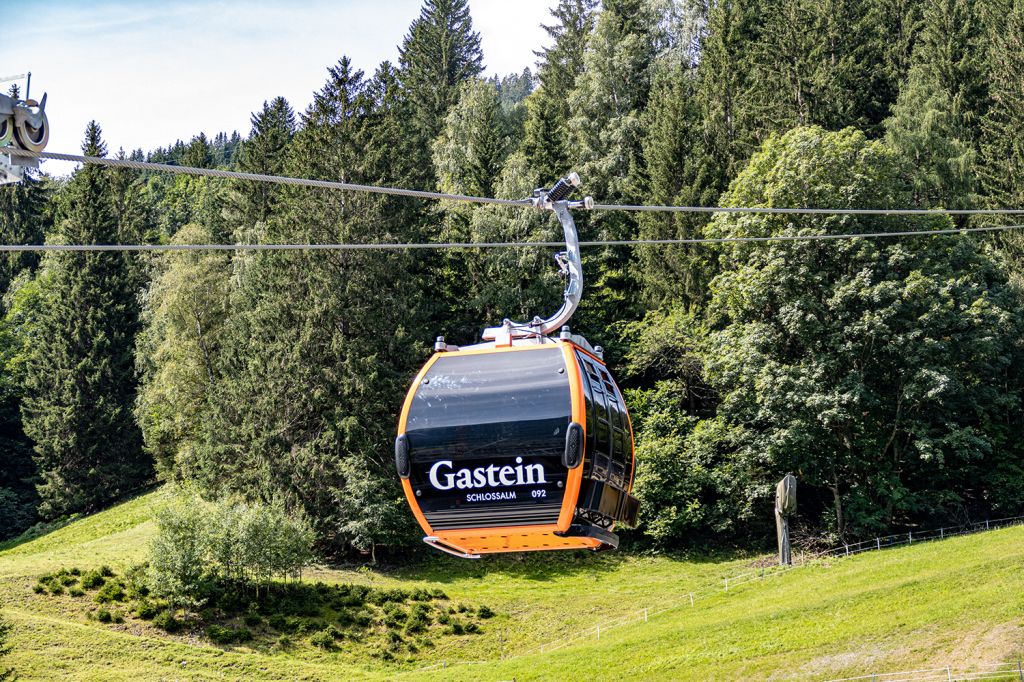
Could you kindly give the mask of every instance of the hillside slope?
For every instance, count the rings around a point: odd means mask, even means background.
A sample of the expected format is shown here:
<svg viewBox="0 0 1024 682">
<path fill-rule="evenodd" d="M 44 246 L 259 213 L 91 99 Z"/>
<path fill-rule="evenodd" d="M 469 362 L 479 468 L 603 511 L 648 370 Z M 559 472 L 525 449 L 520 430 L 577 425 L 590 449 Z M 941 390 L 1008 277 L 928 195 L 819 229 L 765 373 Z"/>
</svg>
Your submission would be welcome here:
<svg viewBox="0 0 1024 682">
<path fill-rule="evenodd" d="M 397 571 L 317 569 L 311 579 L 385 587 L 440 588 L 454 604 L 487 605 L 498 614 L 486 622 L 482 633 L 446 638 L 435 646 L 390 662 L 342 646 L 334 652 L 215 646 L 195 634 L 165 636 L 139 620 L 117 625 L 91 621 L 73 601 L 34 593 L 32 588 L 40 574 L 71 566 L 89 569 L 105 563 L 120 571 L 142 560 L 153 529 L 152 516 L 163 494 L 158 491 L 0 552 L 0 602 L 4 614 L 15 626 L 10 660 L 24 680 L 60 678 L 74 680 L 183 679 L 382 679 L 399 675 L 408 679 L 698 679 L 826 679 L 868 672 L 1006 660 L 1024 653 L 1024 528 L 1014 528 L 812 565 L 766 580 L 722 590 L 722 578 L 745 571 L 749 561 L 627 557 L 623 554 L 505 557 L 468 563 L 440 556 L 418 566 Z M 516 656 L 538 645 L 648 607 L 652 611 L 682 599 L 685 605 L 651 617 L 649 622 L 626 625 L 544 655 Z M 458 664 L 460 660 L 487 660 L 487 665 Z M 692 608 L 685 596 L 691 591 L 699 595 Z"/>
</svg>

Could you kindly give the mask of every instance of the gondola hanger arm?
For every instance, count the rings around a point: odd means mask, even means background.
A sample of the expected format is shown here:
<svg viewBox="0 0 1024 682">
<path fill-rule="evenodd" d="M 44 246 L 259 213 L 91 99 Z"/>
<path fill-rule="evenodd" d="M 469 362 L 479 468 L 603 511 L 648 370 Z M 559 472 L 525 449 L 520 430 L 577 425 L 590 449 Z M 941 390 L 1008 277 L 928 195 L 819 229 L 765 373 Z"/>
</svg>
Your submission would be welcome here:
<svg viewBox="0 0 1024 682">
<path fill-rule="evenodd" d="M 501 326 L 486 328 L 481 337 L 486 341 L 545 336 L 559 329 L 569 321 L 579 304 L 583 289 L 583 279 L 578 234 L 570 209 L 591 209 L 594 205 L 593 197 L 587 197 L 581 201 L 569 201 L 568 197 L 580 183 L 579 175 L 574 172 L 561 179 L 550 190 L 542 189 L 535 190 L 532 199 L 534 207 L 540 210 L 552 210 L 562 226 L 567 250 L 555 255 L 561 271 L 567 276 L 562 305 L 555 313 L 547 318 L 536 316 L 529 322 L 521 322 L 505 319 Z"/>
</svg>

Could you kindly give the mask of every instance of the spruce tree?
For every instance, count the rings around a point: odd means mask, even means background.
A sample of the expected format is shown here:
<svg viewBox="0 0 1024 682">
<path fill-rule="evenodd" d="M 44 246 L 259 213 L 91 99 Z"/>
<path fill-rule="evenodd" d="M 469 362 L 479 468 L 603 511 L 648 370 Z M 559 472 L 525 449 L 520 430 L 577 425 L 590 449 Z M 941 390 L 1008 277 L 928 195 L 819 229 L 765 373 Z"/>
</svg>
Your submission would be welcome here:
<svg viewBox="0 0 1024 682">
<path fill-rule="evenodd" d="M 287 148 L 296 131 L 296 118 L 293 109 L 284 97 L 277 97 L 268 103 L 264 101 L 261 111 L 251 114 L 251 135 L 240 146 L 238 154 L 238 169 L 243 172 L 270 175 L 282 175 L 287 155 Z M 282 199 L 283 193 L 281 186 L 266 183 L 240 182 L 234 185 L 230 200 L 237 214 L 236 221 L 245 227 L 267 221 Z"/>
<path fill-rule="evenodd" d="M 26 396 L 22 407 L 26 433 L 35 443 L 35 459 L 39 472 L 40 513 L 48 518 L 96 509 L 137 487 L 151 475 L 151 463 L 142 451 L 140 433 L 132 414 L 136 388 L 134 365 L 134 340 L 138 324 L 137 297 L 127 253 L 90 252 L 57 254 L 44 265 L 45 287 L 26 362 Z M 59 219 L 59 237 L 69 243 L 96 244 L 117 242 L 118 228 L 107 171 L 89 164 L 74 173 Z M 99 126 L 91 121 L 86 130 L 83 153 L 102 157 L 106 152 Z"/>
<path fill-rule="evenodd" d="M 538 76 L 540 87 L 527 101 L 527 115 L 521 148 L 529 165 L 543 182 L 550 182 L 568 172 L 569 157 L 568 122 L 572 114 L 568 96 L 575 89 L 577 80 L 584 68 L 584 54 L 587 42 L 594 26 L 596 0 L 561 0 L 551 12 L 557 23 L 543 26 L 553 44 L 535 53 L 540 58 Z"/>
<path fill-rule="evenodd" d="M 975 167 L 981 136 L 981 121 L 988 107 L 988 89 L 984 72 L 986 41 L 979 0 L 937 0 L 925 6 L 921 33 L 913 54 L 913 65 L 890 119 L 885 123 L 890 141 L 910 163 L 908 170 L 916 204 L 927 207 L 964 208 L 973 204 Z"/>
<path fill-rule="evenodd" d="M 467 0 L 425 0 L 419 16 L 412 24 L 400 48 L 400 77 L 411 105 L 411 133 L 418 140 L 421 175 L 420 182 L 425 186 L 433 184 L 433 176 L 429 163 L 429 145 L 440 131 L 449 108 L 457 101 L 460 83 L 483 73 L 483 58 L 479 34 L 474 31 Z"/>
<path fill-rule="evenodd" d="M 264 501 L 280 499 L 307 512 L 325 542 L 341 550 L 350 545 L 372 550 L 373 544 L 408 533 L 409 517 L 400 511 L 400 490 L 394 478 L 390 444 L 393 440 L 393 421 L 409 378 L 422 358 L 429 339 L 420 319 L 431 309 L 423 300 L 416 257 L 396 252 L 289 252 L 251 253 L 236 259 L 230 294 L 231 307 L 216 360 L 209 419 L 190 474 L 209 492 L 233 492 Z M 402 154 L 401 128 L 407 108 L 390 67 L 383 68 L 371 82 L 342 58 L 302 116 L 303 126 L 289 147 L 285 172 L 298 176 L 367 183 L 400 184 L 413 173 L 411 155 Z M 417 203 L 406 198 L 289 188 L 260 236 L 266 241 L 323 243 L 422 240 Z"/>
<path fill-rule="evenodd" d="M 650 105 L 644 116 L 645 202 L 666 205 L 711 205 L 717 201 L 717 187 L 703 187 L 697 175 L 700 171 L 702 150 L 696 75 L 691 68 L 677 66 L 656 77 Z M 706 248 L 700 245 L 681 245 L 672 247 L 656 246 L 637 249 L 643 291 L 648 302 L 681 304 L 688 309 L 697 306 L 705 299 L 710 269 Z M 681 239 L 701 237 L 708 215 L 693 213 L 650 213 L 639 217 L 639 236 L 645 239 Z"/>
<path fill-rule="evenodd" d="M 569 122 L 570 164 L 582 179 L 581 191 L 608 202 L 637 203 L 642 185 L 642 116 L 649 100 L 654 63 L 660 36 L 659 16 L 648 0 L 616 0 L 605 2 L 589 40 L 584 59 L 585 67 L 569 100 L 573 115 Z M 584 253 L 584 271 L 587 275 L 588 294 L 581 305 L 584 330 L 600 339 L 609 338 L 614 324 L 635 314 L 632 292 L 637 286 L 631 250 L 611 247 Z M 636 236 L 636 221 L 627 213 L 599 213 L 579 221 L 581 230 L 592 238 L 618 240 Z"/>
<path fill-rule="evenodd" d="M 1024 3 L 1019 0 L 1000 0 L 992 3 L 987 34 L 991 43 L 988 62 L 991 105 L 982 120 L 981 155 L 980 173 L 982 190 L 987 204 L 992 207 L 1019 207 L 1024 206 L 1024 98 L 1024 36 Z M 1017 244 L 1015 253 L 1021 248 Z"/>
</svg>

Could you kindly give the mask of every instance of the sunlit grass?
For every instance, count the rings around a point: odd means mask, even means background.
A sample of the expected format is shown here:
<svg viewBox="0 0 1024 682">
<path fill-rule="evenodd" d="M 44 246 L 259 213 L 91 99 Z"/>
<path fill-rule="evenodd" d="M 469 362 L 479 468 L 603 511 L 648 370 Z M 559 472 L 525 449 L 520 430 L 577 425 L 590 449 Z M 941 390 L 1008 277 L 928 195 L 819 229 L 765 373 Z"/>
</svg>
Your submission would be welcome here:
<svg viewBox="0 0 1024 682">
<path fill-rule="evenodd" d="M 11 661 L 23 679 L 117 680 L 156 679 L 360 679 L 364 678 L 489 679 L 821 679 L 881 671 L 1009 660 L 1024 650 L 1024 528 L 1014 528 L 818 564 L 723 591 L 722 578 L 745 570 L 750 560 L 722 557 L 699 559 L 577 553 L 497 557 L 471 562 L 438 556 L 414 566 L 388 570 L 317 568 L 305 579 L 444 590 L 454 604 L 486 605 L 498 614 L 486 622 L 483 634 L 451 638 L 410 658 L 387 663 L 354 651 L 290 653 L 217 648 L 202 640 L 162 635 L 129 620 L 123 627 L 92 622 L 62 599 L 32 593 L 37 576 L 69 565 L 86 569 L 106 563 L 120 570 L 144 558 L 160 491 L 0 552 L 0 600 L 15 628 Z M 538 645 L 647 608 L 653 611 L 675 600 L 685 605 L 638 623 L 603 631 L 599 642 L 593 637 L 546 655 L 516 656 Z M 459 665 L 464 660 L 491 660 L 487 665 Z M 446 661 L 444 670 L 419 670 Z M 691 609 L 688 592 L 698 595 Z"/>
</svg>

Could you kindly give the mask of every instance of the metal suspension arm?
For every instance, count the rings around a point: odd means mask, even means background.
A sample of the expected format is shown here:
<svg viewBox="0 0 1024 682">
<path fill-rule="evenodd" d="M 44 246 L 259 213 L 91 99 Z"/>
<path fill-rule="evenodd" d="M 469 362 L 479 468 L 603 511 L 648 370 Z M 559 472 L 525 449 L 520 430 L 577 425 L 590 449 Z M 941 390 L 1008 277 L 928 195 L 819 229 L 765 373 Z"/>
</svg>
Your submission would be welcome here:
<svg viewBox="0 0 1024 682">
<path fill-rule="evenodd" d="M 494 340 L 501 336 L 507 335 L 514 339 L 549 334 L 559 329 L 569 321 L 579 304 L 583 289 L 583 280 L 578 233 L 569 209 L 580 208 L 592 209 L 593 199 L 587 196 L 583 201 L 571 202 L 566 199 L 581 181 L 576 173 L 571 173 L 548 191 L 538 190 L 533 199 L 535 207 L 542 210 L 551 210 L 556 214 L 563 229 L 566 246 L 566 251 L 555 256 L 567 280 L 563 295 L 563 303 L 557 312 L 545 319 L 536 316 L 531 322 L 516 322 L 505 318 L 501 326 L 486 328 L 481 336 L 485 340 Z"/>
</svg>

